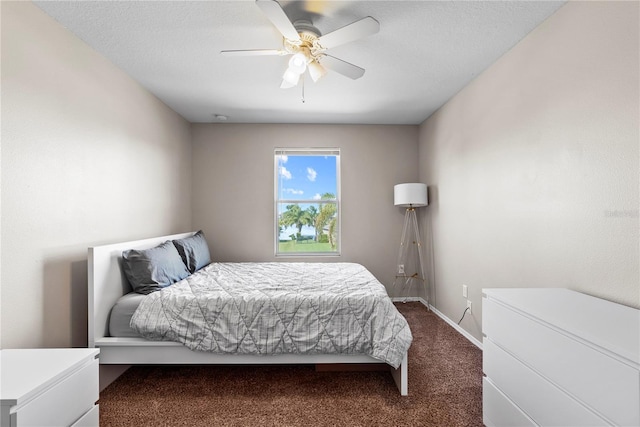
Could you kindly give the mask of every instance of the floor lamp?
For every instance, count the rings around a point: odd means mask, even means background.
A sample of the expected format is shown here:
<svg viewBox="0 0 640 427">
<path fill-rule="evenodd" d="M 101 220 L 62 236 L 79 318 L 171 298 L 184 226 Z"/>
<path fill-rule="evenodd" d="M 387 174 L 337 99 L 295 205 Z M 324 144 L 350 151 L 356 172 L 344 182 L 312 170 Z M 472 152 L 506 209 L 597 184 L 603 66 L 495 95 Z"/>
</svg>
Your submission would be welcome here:
<svg viewBox="0 0 640 427">
<path fill-rule="evenodd" d="M 416 208 L 428 206 L 427 189 L 426 184 L 418 183 L 402 183 L 394 186 L 394 205 L 399 206 L 406 207 L 404 223 L 398 256 L 397 268 L 393 286 L 394 290 L 394 296 L 396 296 L 397 288 L 403 293 L 406 301 L 408 291 L 413 283 L 416 282 L 423 285 L 425 290 L 425 296 L 428 305 L 428 292 L 426 284 L 426 278 L 424 273 L 422 247 L 416 213 Z M 412 266 L 409 262 L 411 254 L 417 255 L 417 260 Z"/>
</svg>

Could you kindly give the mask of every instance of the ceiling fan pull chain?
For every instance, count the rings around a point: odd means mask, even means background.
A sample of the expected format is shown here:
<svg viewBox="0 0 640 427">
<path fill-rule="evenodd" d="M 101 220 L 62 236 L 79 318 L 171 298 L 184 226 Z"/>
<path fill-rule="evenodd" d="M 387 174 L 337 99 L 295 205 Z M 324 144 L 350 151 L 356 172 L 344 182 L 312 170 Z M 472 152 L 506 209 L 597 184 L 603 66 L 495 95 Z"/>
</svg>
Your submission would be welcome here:
<svg viewBox="0 0 640 427">
<path fill-rule="evenodd" d="M 304 82 L 305 82 L 304 75 L 301 76 L 302 84 L 302 95 L 301 100 L 304 105 L 305 102 L 305 95 L 304 91 L 305 87 Z"/>
</svg>

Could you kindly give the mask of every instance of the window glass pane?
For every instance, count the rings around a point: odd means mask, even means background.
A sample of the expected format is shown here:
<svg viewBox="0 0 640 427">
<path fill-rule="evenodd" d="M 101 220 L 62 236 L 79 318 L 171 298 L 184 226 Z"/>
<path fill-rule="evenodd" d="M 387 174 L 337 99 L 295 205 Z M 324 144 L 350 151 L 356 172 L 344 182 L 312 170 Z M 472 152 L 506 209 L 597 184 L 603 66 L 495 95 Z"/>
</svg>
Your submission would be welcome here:
<svg viewBox="0 0 640 427">
<path fill-rule="evenodd" d="M 337 156 L 333 155 L 322 156 L 318 155 L 279 155 L 278 160 L 278 185 L 279 189 L 278 200 L 316 200 L 329 198 L 335 199 L 337 191 Z"/>
<path fill-rule="evenodd" d="M 308 254 L 330 254 L 334 255 L 339 253 L 339 153 L 335 150 L 322 150 L 296 151 L 276 150 L 276 233 L 277 239 L 276 254 Z"/>
</svg>

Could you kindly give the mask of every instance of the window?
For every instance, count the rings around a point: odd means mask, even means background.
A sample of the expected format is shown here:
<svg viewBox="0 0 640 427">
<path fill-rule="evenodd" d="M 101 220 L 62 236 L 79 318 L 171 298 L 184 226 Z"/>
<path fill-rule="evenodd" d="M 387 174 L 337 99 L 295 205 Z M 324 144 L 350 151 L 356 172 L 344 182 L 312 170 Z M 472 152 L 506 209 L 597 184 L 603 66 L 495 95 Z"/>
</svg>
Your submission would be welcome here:
<svg viewBox="0 0 640 427">
<path fill-rule="evenodd" d="M 339 149 L 275 149 L 275 229 L 276 255 L 339 255 L 340 247 L 340 205 L 339 170 L 340 156 Z"/>
</svg>

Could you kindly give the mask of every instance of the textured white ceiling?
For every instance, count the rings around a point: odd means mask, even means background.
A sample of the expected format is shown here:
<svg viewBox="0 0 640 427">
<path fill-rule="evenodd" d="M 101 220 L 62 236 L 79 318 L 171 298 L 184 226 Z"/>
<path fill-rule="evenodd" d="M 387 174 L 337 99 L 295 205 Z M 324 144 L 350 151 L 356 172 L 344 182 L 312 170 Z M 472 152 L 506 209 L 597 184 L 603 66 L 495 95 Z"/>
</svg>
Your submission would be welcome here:
<svg viewBox="0 0 640 427">
<path fill-rule="evenodd" d="M 218 54 L 221 50 L 244 49 L 277 49 L 282 47 L 282 37 L 252 0 L 223 1 L 35 1 L 36 5 L 122 69 L 178 113 L 191 122 L 215 122 L 214 114 L 228 115 L 228 122 L 249 123 L 342 123 L 419 124 L 562 5 L 561 1 L 279 1 L 291 20 L 309 18 L 325 34 L 366 16 L 372 16 L 380 22 L 380 33 L 330 50 L 329 54 L 367 69 L 362 79 L 352 80 L 332 72 L 316 83 L 307 78 L 304 86 L 306 103 L 301 102 L 302 88 L 279 89 L 288 56 L 228 57 Z"/>
</svg>

